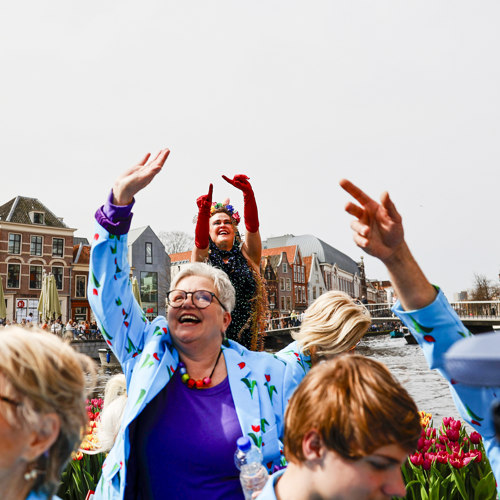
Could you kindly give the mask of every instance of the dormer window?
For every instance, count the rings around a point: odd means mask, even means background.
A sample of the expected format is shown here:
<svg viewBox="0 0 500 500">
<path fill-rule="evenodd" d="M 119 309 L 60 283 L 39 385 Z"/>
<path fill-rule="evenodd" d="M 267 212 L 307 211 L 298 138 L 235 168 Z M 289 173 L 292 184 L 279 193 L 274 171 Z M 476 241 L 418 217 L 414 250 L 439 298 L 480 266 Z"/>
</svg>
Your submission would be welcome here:
<svg viewBox="0 0 500 500">
<path fill-rule="evenodd" d="M 30 218 L 33 224 L 39 224 L 43 225 L 45 222 L 45 214 L 42 212 L 30 212 Z"/>
</svg>

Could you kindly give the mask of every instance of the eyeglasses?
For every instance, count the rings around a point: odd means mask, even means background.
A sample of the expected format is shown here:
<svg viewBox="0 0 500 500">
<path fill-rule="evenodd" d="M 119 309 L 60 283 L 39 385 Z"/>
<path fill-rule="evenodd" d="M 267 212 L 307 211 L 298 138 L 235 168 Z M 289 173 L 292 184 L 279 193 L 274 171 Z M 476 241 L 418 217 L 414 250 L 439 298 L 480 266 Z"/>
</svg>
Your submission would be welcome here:
<svg viewBox="0 0 500 500">
<path fill-rule="evenodd" d="M 222 303 L 215 293 L 209 291 L 203 290 L 199 290 L 192 292 L 188 292 L 181 290 L 172 290 L 167 293 L 167 301 L 170 306 L 174 308 L 180 308 L 184 303 L 188 295 L 191 295 L 192 299 L 193 305 L 199 309 L 204 309 L 208 307 L 212 302 L 214 297 L 219 303 L 225 312 L 227 309 Z"/>
<path fill-rule="evenodd" d="M 12 405 L 16 407 L 21 406 L 21 403 L 10 398 L 4 396 L 0 396 L 0 401 L 2 401 Z"/>
</svg>

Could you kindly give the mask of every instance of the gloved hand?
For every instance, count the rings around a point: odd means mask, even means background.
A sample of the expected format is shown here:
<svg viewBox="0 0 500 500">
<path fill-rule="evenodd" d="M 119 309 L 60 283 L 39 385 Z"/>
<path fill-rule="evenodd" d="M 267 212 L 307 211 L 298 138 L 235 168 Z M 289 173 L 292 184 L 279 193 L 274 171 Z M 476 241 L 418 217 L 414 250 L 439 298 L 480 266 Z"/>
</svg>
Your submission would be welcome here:
<svg viewBox="0 0 500 500">
<path fill-rule="evenodd" d="M 258 211 L 254 194 L 251 184 L 248 182 L 250 178 L 243 174 L 237 174 L 232 180 L 223 175 L 222 178 L 229 183 L 243 192 L 244 200 L 244 212 L 245 226 L 248 232 L 254 233 L 258 231 L 259 227 Z"/>
<path fill-rule="evenodd" d="M 210 213 L 212 202 L 213 185 L 210 184 L 208 193 L 197 198 L 196 202 L 199 210 L 197 220 L 195 232 L 195 244 L 198 249 L 207 249 L 209 245 L 209 225 Z"/>
</svg>

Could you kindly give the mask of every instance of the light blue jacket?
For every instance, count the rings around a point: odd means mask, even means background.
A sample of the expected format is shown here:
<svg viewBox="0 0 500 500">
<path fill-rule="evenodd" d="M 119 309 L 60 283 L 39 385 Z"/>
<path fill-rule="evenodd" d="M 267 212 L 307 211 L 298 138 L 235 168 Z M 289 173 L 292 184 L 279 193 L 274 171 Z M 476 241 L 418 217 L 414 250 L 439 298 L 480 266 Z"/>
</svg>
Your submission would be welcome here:
<svg viewBox="0 0 500 500">
<path fill-rule="evenodd" d="M 471 335 L 450 305 L 440 290 L 433 303 L 422 309 L 414 311 L 405 311 L 398 301 L 393 308 L 393 311 L 404 323 L 410 330 L 422 348 L 425 357 L 431 369 L 437 369 L 450 384 L 450 391 L 461 416 L 482 435 L 484 446 L 498 485 L 500 483 L 500 446 L 495 437 L 495 432 L 492 419 L 491 408 L 492 404 L 500 395 L 500 389 L 486 388 L 467 386 L 452 381 L 445 370 L 444 355 L 455 342 Z"/>
<path fill-rule="evenodd" d="M 31 491 L 26 499 L 27 500 L 48 500 L 49 496 L 45 493 L 41 492 L 37 492 Z M 55 495 L 54 495 L 49 499 L 52 500 L 61 500 L 61 498 Z"/>
<path fill-rule="evenodd" d="M 301 369 L 304 375 L 308 373 L 311 367 L 311 360 L 310 355 L 304 354 L 297 341 L 294 341 L 278 352 L 276 354 L 279 358 L 293 365 L 297 365 L 300 373 Z"/>
<path fill-rule="evenodd" d="M 97 223 L 90 261 L 88 294 L 90 304 L 106 341 L 121 363 L 127 382 L 128 399 L 120 429 L 116 441 L 105 462 L 101 479 L 97 488 L 95 499 L 122 499 L 124 495 L 127 463 L 130 451 L 129 425 L 168 382 L 175 371 L 179 360 L 178 354 L 172 343 L 166 319 L 161 316 L 149 323 L 133 295 L 129 275 L 130 270 L 127 259 L 127 237 L 111 235 Z M 231 391 L 242 433 L 251 437 L 255 444 L 262 447 L 265 464 L 271 471 L 274 465 L 284 465 L 282 438 L 284 431 L 284 412 L 288 400 L 303 376 L 302 371 L 270 354 L 249 351 L 237 343 L 230 341 L 223 349 Z M 168 489 L 168 476 L 164 483 Z"/>
</svg>

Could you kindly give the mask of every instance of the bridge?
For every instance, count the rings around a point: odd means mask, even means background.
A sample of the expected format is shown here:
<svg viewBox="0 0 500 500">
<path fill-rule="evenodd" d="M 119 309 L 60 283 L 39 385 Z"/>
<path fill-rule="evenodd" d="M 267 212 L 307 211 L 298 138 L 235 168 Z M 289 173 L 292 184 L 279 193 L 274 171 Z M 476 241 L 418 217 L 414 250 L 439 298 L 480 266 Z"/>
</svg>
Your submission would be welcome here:
<svg viewBox="0 0 500 500">
<path fill-rule="evenodd" d="M 459 302 L 450 302 L 450 304 L 457 313 L 459 317 L 472 333 L 478 333 L 492 330 L 494 326 L 500 325 L 500 301 L 461 301 Z M 287 336 L 294 330 L 300 328 L 300 314 L 297 318 L 285 317 L 271 320 L 266 331 L 267 335 L 271 337 L 282 336 Z M 393 323 L 400 322 L 399 318 L 392 313 L 391 308 L 393 304 L 386 303 L 366 304 L 366 306 L 372 317 L 372 324 Z"/>
</svg>

